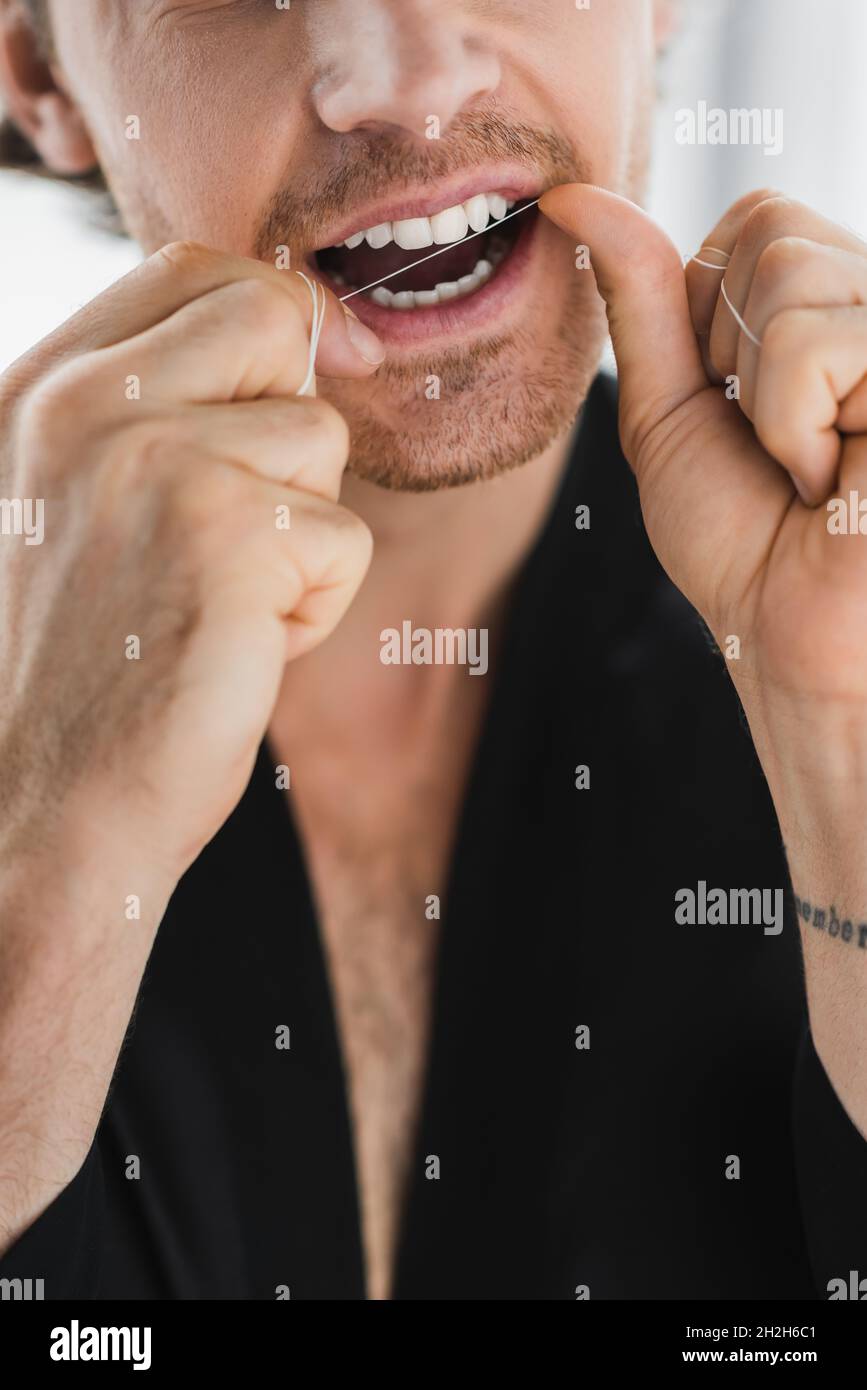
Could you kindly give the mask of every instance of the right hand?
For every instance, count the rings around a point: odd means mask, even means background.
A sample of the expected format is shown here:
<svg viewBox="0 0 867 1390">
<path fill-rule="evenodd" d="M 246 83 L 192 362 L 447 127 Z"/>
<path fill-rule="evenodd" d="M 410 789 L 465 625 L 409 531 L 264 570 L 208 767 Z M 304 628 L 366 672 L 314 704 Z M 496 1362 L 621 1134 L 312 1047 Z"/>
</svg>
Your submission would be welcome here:
<svg viewBox="0 0 867 1390">
<path fill-rule="evenodd" d="M 240 800 L 275 702 L 286 663 L 322 642 L 348 608 L 371 560 L 371 536 L 364 523 L 337 503 L 349 447 L 347 426 L 329 403 L 295 394 L 306 376 L 312 308 L 309 290 L 299 276 L 181 242 L 162 250 L 86 308 L 0 377 L 0 497 L 45 500 L 45 543 L 27 547 L 22 537 L 0 536 L 0 769 L 0 818 L 5 846 L 43 842 L 47 826 L 72 821 L 177 881 Z M 316 366 L 325 375 L 362 378 L 373 374 L 376 340 L 353 320 L 354 344 L 343 308 L 330 293 Z M 277 509 L 289 507 L 290 529 L 277 529 Z M 127 659 L 127 639 L 138 638 L 141 659 Z M 129 378 L 140 381 L 140 399 L 129 399 Z"/>
</svg>

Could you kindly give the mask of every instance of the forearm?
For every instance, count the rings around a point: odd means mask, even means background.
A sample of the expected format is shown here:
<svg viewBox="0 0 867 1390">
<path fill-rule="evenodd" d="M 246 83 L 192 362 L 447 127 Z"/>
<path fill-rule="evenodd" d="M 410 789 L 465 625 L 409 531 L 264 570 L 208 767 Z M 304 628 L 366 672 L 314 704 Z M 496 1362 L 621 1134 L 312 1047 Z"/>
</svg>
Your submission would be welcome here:
<svg viewBox="0 0 867 1390">
<path fill-rule="evenodd" d="M 135 870 L 129 850 L 121 856 L 110 843 L 78 830 L 55 835 L 37 854 L 13 853 L 7 843 L 0 859 L 0 1253 L 9 1247 L 75 1175 L 92 1142 L 152 943 L 172 886 L 160 876 Z M 129 896 L 135 894 L 141 899 L 141 918 L 127 917 Z"/>
<path fill-rule="evenodd" d="M 806 703 L 749 720 L 778 814 L 795 896 L 802 944 L 810 1022 L 815 1047 L 838 1096 L 858 1128 L 867 1136 L 867 718 L 859 705 L 819 712 Z"/>
</svg>

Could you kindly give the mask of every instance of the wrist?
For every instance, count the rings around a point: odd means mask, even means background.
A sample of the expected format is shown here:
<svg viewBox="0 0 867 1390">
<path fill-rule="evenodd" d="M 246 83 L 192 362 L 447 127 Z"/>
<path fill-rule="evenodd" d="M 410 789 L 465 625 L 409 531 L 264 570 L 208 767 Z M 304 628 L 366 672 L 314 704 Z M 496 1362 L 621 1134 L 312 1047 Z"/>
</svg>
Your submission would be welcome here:
<svg viewBox="0 0 867 1390">
<path fill-rule="evenodd" d="M 80 925 L 89 940 L 111 923 L 139 922 L 145 936 L 153 937 L 180 875 L 162 863 L 158 853 L 142 849 L 143 839 L 105 803 L 70 793 L 50 805 L 8 820 L 0 837 L 0 900 L 5 933 L 21 922 L 34 942 L 43 929 L 73 944 L 69 929 Z"/>
<path fill-rule="evenodd" d="M 818 834 L 856 843 L 863 837 L 864 816 L 867 811 L 867 702 L 822 699 L 791 693 L 772 693 L 760 682 L 746 686 L 736 679 L 735 684 L 748 721 L 754 745 L 769 786 L 782 828 L 797 840 Z"/>
</svg>

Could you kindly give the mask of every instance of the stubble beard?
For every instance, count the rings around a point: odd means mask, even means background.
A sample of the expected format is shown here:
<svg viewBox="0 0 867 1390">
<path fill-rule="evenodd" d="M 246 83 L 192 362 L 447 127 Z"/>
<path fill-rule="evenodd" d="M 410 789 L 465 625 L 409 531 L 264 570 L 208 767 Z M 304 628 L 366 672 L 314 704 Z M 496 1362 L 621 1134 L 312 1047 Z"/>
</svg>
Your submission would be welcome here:
<svg viewBox="0 0 867 1390">
<path fill-rule="evenodd" d="M 351 439 L 350 472 L 359 478 L 391 490 L 421 492 L 452 488 L 500 476 L 538 457 L 571 428 L 597 369 L 605 334 L 604 310 L 596 297 L 590 298 L 584 285 L 575 282 L 556 331 L 542 349 L 531 330 L 520 330 L 467 347 L 447 349 L 411 366 L 385 362 L 374 380 L 357 389 L 321 382 L 321 393 L 339 408 L 349 424 Z"/>
</svg>

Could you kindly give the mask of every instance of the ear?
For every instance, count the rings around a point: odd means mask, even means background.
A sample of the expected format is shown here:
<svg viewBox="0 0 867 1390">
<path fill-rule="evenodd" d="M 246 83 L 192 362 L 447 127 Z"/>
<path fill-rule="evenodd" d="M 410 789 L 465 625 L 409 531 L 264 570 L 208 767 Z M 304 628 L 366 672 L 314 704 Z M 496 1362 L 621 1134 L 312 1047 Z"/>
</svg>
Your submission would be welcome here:
<svg viewBox="0 0 867 1390">
<path fill-rule="evenodd" d="M 680 0 L 653 0 L 654 22 L 654 34 L 657 50 L 661 51 L 665 49 L 676 31 L 680 17 Z"/>
<path fill-rule="evenodd" d="M 57 174 L 76 175 L 92 172 L 99 161 L 77 106 L 62 87 L 59 72 L 42 51 L 37 37 L 26 15 L 16 6 L 5 5 L 0 1 L 0 98 L 7 114 L 36 151 L 46 166 Z"/>
</svg>

